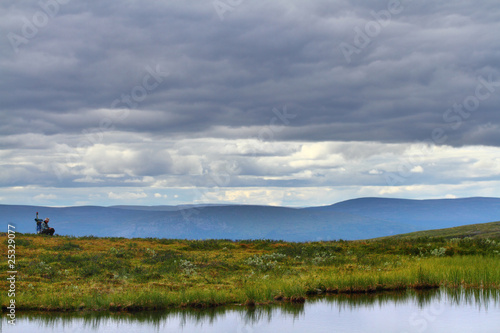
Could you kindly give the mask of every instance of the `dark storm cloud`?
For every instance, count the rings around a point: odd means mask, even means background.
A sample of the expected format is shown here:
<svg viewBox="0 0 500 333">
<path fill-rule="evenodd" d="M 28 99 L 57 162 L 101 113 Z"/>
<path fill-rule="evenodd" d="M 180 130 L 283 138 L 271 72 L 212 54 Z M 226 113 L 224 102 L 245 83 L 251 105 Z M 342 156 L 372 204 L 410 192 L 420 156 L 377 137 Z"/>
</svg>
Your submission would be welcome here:
<svg viewBox="0 0 500 333">
<path fill-rule="evenodd" d="M 113 109 L 114 101 L 134 92 L 134 88 L 143 86 L 149 67 L 162 73 L 160 84 L 135 102 L 130 115 L 113 121 L 114 128 L 121 131 L 177 137 L 248 137 L 244 128 L 254 126 L 267 126 L 274 115 L 271 110 L 285 106 L 296 116 L 275 139 L 312 141 L 322 140 L 404 142 L 431 140 L 434 129 L 441 128 L 446 136 L 444 143 L 454 145 L 475 144 L 500 145 L 500 138 L 483 126 L 500 124 L 498 105 L 500 100 L 499 71 L 500 42 L 496 35 L 500 27 L 500 9 L 496 1 L 448 3 L 403 1 L 388 22 L 377 23 L 373 13 L 387 12 L 390 1 L 310 1 L 245 2 L 225 14 L 222 22 L 210 1 L 127 2 L 123 3 L 61 1 L 57 13 L 15 52 L 8 37 L 9 32 L 22 36 L 26 19 L 33 24 L 35 14 L 43 10 L 35 3 L 2 2 L 2 36 L 0 96 L 2 103 L 2 135 L 30 133 L 81 135 L 82 131 L 99 126 L 100 121 L 111 114 L 100 109 Z M 467 97 L 475 95 L 479 76 L 493 82 L 493 91 L 471 112 L 444 114 L 455 103 L 464 103 Z M 356 31 L 367 29 L 368 25 L 380 27 L 366 46 L 358 47 Z M 356 47 L 359 53 L 352 53 L 349 63 L 339 47 L 343 43 Z M 458 118 L 462 118 L 460 127 L 454 128 Z"/>
</svg>

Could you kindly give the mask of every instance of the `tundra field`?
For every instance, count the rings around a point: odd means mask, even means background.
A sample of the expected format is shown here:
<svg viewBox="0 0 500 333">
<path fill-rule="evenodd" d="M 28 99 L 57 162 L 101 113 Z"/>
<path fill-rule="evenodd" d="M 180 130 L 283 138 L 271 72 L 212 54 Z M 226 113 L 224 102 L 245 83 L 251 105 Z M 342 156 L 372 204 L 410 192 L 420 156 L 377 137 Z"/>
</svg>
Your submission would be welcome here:
<svg viewBox="0 0 500 333">
<path fill-rule="evenodd" d="M 75 311 L 79 310 L 102 311 L 135 311 L 190 307 L 199 308 L 238 304 L 253 305 L 286 302 L 303 302 L 306 298 L 321 294 L 375 293 L 383 291 L 445 287 L 449 288 L 500 289 L 500 241 L 475 233 L 473 237 L 417 236 L 395 237 L 362 241 L 338 241 L 297 243 L 269 240 L 187 240 L 147 238 L 143 239 L 51 236 L 28 234 L 16 234 L 16 309 L 22 311 Z M 0 285 L 2 310 L 6 311 L 9 300 L 7 282 Z M 0 266 L 0 278 L 6 282 L 9 269 L 6 258 Z M 5 254 L 8 246 L 7 235 L 3 232 L 1 245 Z"/>
</svg>

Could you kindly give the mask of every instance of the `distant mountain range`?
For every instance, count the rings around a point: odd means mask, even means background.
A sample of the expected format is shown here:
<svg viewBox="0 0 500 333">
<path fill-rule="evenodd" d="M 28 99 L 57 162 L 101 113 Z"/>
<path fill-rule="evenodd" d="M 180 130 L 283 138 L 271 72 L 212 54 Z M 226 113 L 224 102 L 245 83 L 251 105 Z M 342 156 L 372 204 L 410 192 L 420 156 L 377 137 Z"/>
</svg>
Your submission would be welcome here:
<svg viewBox="0 0 500 333">
<path fill-rule="evenodd" d="M 35 233 L 35 212 L 39 212 L 41 218 L 50 217 L 50 226 L 56 229 L 56 234 L 80 236 L 91 235 L 103 237 L 142 237 L 192 239 L 276 239 L 288 241 L 310 241 L 343 239 L 350 240 L 373 238 L 423 230 L 447 228 L 476 223 L 482 223 L 500 220 L 500 198 L 479 198 L 423 200 L 392 199 L 382 198 L 359 198 L 321 207 L 295 208 L 245 205 L 169 206 L 114 206 L 110 207 L 88 206 L 58 208 L 14 205 L 0 205 L 0 213 L 5 223 L 13 223 L 20 233 Z"/>
</svg>

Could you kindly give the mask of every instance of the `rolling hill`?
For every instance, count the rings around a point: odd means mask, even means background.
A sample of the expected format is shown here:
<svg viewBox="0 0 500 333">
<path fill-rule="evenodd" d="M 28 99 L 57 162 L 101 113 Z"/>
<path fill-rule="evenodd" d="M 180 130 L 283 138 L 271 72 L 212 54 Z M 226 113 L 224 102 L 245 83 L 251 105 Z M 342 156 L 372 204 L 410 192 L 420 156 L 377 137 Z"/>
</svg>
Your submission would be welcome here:
<svg viewBox="0 0 500 333">
<path fill-rule="evenodd" d="M 56 234 L 80 236 L 91 235 L 106 237 L 143 237 L 193 239 L 206 239 L 210 238 L 227 239 L 278 239 L 288 241 L 310 241 L 344 239 L 352 240 L 373 238 L 406 233 L 422 230 L 453 227 L 469 224 L 496 221 L 500 219 L 500 198 L 480 198 L 425 200 L 413 200 L 374 198 L 361 198 L 341 202 L 330 206 L 299 208 L 242 205 L 172 206 L 116 206 L 110 207 L 88 206 L 56 208 L 49 207 L 11 205 L 0 205 L 0 213 L 3 220 L 16 226 L 18 232 L 33 233 L 35 229 L 35 212 L 40 212 L 40 217 L 51 217 L 51 226 L 56 229 Z"/>
<path fill-rule="evenodd" d="M 474 198 L 448 199 L 418 200 L 375 198 L 363 198 L 344 201 L 333 205 L 321 207 L 307 208 L 312 210 L 335 211 L 373 218 L 386 221 L 396 221 L 414 226 L 419 230 L 445 228 L 477 223 L 484 223 L 500 220 L 500 198 L 472 197 Z"/>
</svg>

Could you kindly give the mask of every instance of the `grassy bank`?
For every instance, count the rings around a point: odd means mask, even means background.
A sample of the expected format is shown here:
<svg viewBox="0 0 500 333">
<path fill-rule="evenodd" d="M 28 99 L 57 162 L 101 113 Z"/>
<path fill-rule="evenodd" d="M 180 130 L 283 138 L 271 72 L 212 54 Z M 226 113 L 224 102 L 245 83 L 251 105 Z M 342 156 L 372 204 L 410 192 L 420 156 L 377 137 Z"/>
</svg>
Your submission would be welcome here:
<svg viewBox="0 0 500 333">
<path fill-rule="evenodd" d="M 500 240 L 500 222 L 492 222 L 486 223 L 474 224 L 450 228 L 429 230 L 415 232 L 393 236 L 387 237 L 382 237 L 378 239 L 393 238 L 407 238 L 412 239 L 420 237 L 440 237 L 449 238 L 460 237 L 462 238 L 467 237 L 476 239 L 477 238 L 485 238 Z"/>
<path fill-rule="evenodd" d="M 430 288 L 441 286 L 476 288 L 500 288 L 500 242 L 487 239 L 452 239 L 423 237 L 408 239 L 392 238 L 374 241 L 352 242 L 339 241 L 331 242 L 293 243 L 260 240 L 250 241 L 237 241 L 217 240 L 197 241 L 158 239 L 139 239 L 45 236 L 16 234 L 16 306 L 18 310 L 124 310 L 133 311 L 185 307 L 206 307 L 230 304 L 248 304 L 282 302 L 302 302 L 311 295 L 330 293 L 361 293 L 391 290 Z M 8 305 L 7 291 L 8 285 L 3 283 L 0 290 L 2 309 Z M 6 259 L 0 265 L 0 278 L 6 281 L 8 268 Z M 7 237 L 3 233 L 1 245 L 7 254 Z"/>
</svg>

